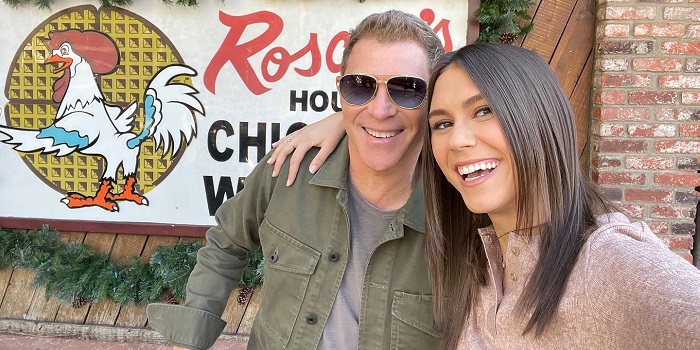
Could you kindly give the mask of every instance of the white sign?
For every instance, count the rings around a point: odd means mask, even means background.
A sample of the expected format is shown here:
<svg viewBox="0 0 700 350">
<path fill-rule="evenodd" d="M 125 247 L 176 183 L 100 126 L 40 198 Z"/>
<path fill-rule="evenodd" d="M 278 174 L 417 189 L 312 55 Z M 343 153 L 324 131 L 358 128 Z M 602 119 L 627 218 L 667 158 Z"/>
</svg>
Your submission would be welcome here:
<svg viewBox="0 0 700 350">
<path fill-rule="evenodd" d="M 17 226 L 16 222 L 47 222 L 60 229 L 62 223 L 79 223 L 86 229 L 99 231 L 99 223 L 126 225 L 152 224 L 201 227 L 212 226 L 214 209 L 240 189 L 240 182 L 279 138 L 299 123 L 311 123 L 338 110 L 338 96 L 334 86 L 348 31 L 367 15 L 395 8 L 420 16 L 436 31 L 448 50 L 465 45 L 468 1 L 393 1 L 373 0 L 361 3 L 356 0 L 294 1 L 204 1 L 196 8 L 163 5 L 160 0 L 138 1 L 128 8 L 103 7 L 95 0 L 76 5 L 75 1 L 58 0 L 49 11 L 26 5 L 16 9 L 1 5 L 0 58 L 0 107 L 0 227 Z"/>
</svg>

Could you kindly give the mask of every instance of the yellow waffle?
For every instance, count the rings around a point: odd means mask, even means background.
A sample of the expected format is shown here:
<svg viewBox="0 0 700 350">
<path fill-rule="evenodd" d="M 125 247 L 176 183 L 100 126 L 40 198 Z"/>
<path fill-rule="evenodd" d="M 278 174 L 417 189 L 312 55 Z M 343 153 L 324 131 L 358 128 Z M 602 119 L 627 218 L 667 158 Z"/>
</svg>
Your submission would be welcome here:
<svg viewBox="0 0 700 350">
<path fill-rule="evenodd" d="M 58 75 L 53 73 L 53 66 L 42 64 L 50 55 L 50 51 L 43 43 L 49 32 L 70 29 L 97 30 L 111 37 L 120 51 L 120 64 L 112 73 L 95 77 L 108 103 L 124 108 L 134 101 L 139 103 L 133 132 L 137 134 L 141 131 L 144 119 L 143 104 L 145 89 L 152 76 L 161 69 L 172 64 L 182 64 L 183 60 L 168 38 L 157 28 L 144 19 L 124 9 L 112 7 L 97 9 L 89 4 L 66 9 L 55 14 L 42 23 L 28 36 L 24 46 L 19 48 L 9 72 L 5 93 L 9 101 L 5 107 L 6 121 L 8 126 L 26 129 L 39 129 L 51 125 L 55 117 L 58 104 L 52 101 L 52 86 Z M 62 193 L 77 192 L 90 196 L 97 191 L 105 166 L 103 158 L 75 153 L 62 157 L 44 154 L 19 152 L 28 167 L 50 187 Z M 150 139 L 141 144 L 137 174 L 137 192 L 147 193 L 163 180 L 180 158 L 163 157 L 162 149 L 156 150 L 154 141 Z M 122 192 L 124 183 L 123 175 L 120 170 L 114 192 Z M 192 86 L 190 77 L 177 77 L 174 81 Z"/>
</svg>

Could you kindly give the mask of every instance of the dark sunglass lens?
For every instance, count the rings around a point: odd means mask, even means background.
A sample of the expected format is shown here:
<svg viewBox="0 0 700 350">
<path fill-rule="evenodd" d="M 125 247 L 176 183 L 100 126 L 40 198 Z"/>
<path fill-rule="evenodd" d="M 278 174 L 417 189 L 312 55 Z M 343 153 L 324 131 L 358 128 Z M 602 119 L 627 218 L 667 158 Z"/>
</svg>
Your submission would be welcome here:
<svg viewBox="0 0 700 350">
<path fill-rule="evenodd" d="M 393 77 L 387 82 L 387 86 L 389 94 L 392 99 L 398 106 L 411 109 L 420 106 L 425 99 L 427 92 L 427 84 L 423 79 L 412 77 Z"/>
<path fill-rule="evenodd" d="M 339 85 L 339 89 L 342 96 L 348 103 L 355 105 L 362 105 L 367 103 L 374 95 L 376 87 L 376 80 L 372 77 L 364 75 L 346 75 L 341 78 Z"/>
</svg>

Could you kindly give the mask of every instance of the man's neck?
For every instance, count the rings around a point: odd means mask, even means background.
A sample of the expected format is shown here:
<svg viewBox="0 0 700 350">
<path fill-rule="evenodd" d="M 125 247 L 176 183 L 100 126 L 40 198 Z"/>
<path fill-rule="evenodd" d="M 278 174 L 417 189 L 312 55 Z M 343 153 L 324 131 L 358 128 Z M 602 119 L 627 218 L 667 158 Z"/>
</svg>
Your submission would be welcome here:
<svg viewBox="0 0 700 350">
<path fill-rule="evenodd" d="M 409 169 L 398 169 L 380 174 L 366 169 L 356 169 L 357 167 L 353 167 L 352 157 L 350 163 L 350 176 L 355 187 L 364 198 L 371 204 L 379 209 L 388 210 L 395 210 L 403 207 L 410 197 L 417 180 L 414 178 L 416 173 L 415 166 Z"/>
</svg>

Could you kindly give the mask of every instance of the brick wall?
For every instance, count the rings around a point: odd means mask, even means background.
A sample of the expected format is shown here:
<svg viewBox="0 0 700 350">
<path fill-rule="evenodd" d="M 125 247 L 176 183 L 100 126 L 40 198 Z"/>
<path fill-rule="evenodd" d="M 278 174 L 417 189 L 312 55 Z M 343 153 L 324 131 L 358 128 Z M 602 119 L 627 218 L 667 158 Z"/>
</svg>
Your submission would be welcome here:
<svg viewBox="0 0 700 350">
<path fill-rule="evenodd" d="M 590 139 L 591 151 L 590 177 L 600 185 L 606 195 L 634 216 L 645 220 L 669 247 L 691 262 L 698 195 L 693 188 L 700 185 L 700 58 L 700 0 L 598 0 L 593 90 L 593 114 Z"/>
</svg>

